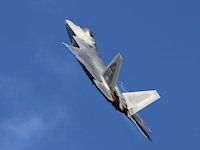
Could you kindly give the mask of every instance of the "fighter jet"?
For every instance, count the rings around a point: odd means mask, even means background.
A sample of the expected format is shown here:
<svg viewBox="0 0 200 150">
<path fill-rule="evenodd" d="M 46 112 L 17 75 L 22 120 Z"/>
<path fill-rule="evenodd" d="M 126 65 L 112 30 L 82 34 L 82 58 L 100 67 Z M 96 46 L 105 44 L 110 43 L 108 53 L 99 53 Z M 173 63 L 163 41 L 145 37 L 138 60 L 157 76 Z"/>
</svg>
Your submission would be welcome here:
<svg viewBox="0 0 200 150">
<path fill-rule="evenodd" d="M 161 98 L 156 90 L 143 91 L 135 92 L 124 92 L 126 93 L 121 92 L 117 84 L 117 82 L 122 62 L 123 59 L 120 53 L 117 54 L 110 63 L 106 66 L 101 59 L 97 50 L 96 43 L 92 33 L 90 29 L 86 28 L 82 28 L 69 20 L 65 20 L 65 26 L 68 33 L 69 38 L 71 42 L 71 46 L 65 43 L 62 43 L 72 52 L 79 63 L 91 81 L 107 100 L 109 102 L 113 105 L 116 110 L 122 113 L 131 120 L 145 137 L 151 141 L 151 139 L 147 132 L 151 131 L 146 125 L 139 115 L 136 113 L 158 99 Z"/>
</svg>

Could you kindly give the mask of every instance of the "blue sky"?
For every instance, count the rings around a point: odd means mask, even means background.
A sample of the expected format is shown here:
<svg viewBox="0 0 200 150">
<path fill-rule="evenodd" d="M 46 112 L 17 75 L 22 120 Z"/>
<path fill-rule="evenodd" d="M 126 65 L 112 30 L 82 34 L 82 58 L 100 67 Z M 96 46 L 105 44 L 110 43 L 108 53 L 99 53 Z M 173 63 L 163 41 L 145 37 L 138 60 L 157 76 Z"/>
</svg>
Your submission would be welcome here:
<svg viewBox="0 0 200 150">
<path fill-rule="evenodd" d="M 0 127 L 0 150 L 65 150 L 70 150 L 135 149 L 161 150 L 192 149 L 200 149 L 199 136 L 200 130 L 199 109 L 200 101 L 199 97 L 200 75 L 200 8 L 200 2 L 196 0 L 165 0 L 161 1 L 157 0 L 150 1 L 146 0 L 137 1 L 133 0 L 117 0 L 113 1 L 99 0 L 33 0 L 0 0 Z M 95 37 L 99 52 L 107 65 L 119 50 L 124 59 L 119 79 L 128 91 L 157 89 L 161 95 L 161 99 L 139 113 L 153 131 L 152 135 L 153 143 L 147 141 L 129 121 L 114 109 L 92 85 L 71 53 L 60 43 L 69 41 L 63 22 L 67 18 L 82 26 L 91 28 Z"/>
</svg>

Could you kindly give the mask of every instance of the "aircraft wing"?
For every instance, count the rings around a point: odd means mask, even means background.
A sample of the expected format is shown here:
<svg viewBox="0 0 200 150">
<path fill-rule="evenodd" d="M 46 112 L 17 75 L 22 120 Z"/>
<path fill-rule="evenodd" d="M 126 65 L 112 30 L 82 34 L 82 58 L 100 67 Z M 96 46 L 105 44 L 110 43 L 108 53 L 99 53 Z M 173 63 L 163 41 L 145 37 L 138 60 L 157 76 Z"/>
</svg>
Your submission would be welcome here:
<svg viewBox="0 0 200 150">
<path fill-rule="evenodd" d="M 97 72 L 93 69 L 95 68 L 92 60 L 86 53 L 92 50 L 93 48 L 90 47 L 86 45 L 84 41 L 83 41 L 79 38 L 75 36 L 73 36 L 74 40 L 76 41 L 79 46 L 80 47 L 76 47 L 69 45 L 65 43 L 63 43 L 75 56 L 78 61 L 86 68 L 95 79 L 100 80 L 98 74 L 97 76 Z"/>
<path fill-rule="evenodd" d="M 94 81 L 96 85 L 99 89 L 106 97 L 108 99 L 111 101 L 112 101 L 112 97 L 109 90 L 103 85 L 104 84 L 96 80 L 94 80 Z"/>
<path fill-rule="evenodd" d="M 80 49 L 76 47 L 69 45 L 65 43 L 61 43 L 64 45 L 76 56 L 77 56 L 81 53 L 80 52 L 79 53 Z"/>
</svg>

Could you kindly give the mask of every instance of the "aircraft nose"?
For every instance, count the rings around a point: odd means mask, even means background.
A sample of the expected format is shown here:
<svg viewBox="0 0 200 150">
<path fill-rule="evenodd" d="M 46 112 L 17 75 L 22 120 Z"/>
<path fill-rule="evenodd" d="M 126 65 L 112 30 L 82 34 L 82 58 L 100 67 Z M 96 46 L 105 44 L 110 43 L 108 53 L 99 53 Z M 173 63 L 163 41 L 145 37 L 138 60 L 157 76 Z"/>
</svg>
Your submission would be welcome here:
<svg viewBox="0 0 200 150">
<path fill-rule="evenodd" d="M 66 18 L 65 23 L 69 25 L 71 21 L 67 19 Z"/>
<path fill-rule="evenodd" d="M 71 21 L 67 19 L 65 21 L 66 25 L 70 27 L 71 28 L 75 27 L 76 25 Z"/>
<path fill-rule="evenodd" d="M 71 21 L 66 19 L 65 22 L 65 26 L 67 30 L 71 30 L 71 26 L 70 23 Z"/>
</svg>

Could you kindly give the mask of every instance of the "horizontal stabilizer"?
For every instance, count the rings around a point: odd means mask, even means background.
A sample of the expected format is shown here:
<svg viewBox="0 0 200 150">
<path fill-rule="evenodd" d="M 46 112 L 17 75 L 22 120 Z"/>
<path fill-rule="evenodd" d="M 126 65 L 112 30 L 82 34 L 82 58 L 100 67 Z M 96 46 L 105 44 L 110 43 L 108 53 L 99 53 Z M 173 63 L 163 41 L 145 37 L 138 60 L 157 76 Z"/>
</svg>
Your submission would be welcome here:
<svg viewBox="0 0 200 150">
<path fill-rule="evenodd" d="M 115 88 L 116 84 L 119 74 L 120 69 L 121 67 L 122 61 L 122 57 L 119 52 L 110 63 L 105 70 L 103 74 L 103 76 L 110 89 L 113 90 Z"/>
<path fill-rule="evenodd" d="M 150 104 L 156 100 L 160 98 L 160 97 L 156 90 L 152 90 L 150 91 L 146 91 L 132 92 L 122 93 L 122 94 L 124 97 L 127 104 L 127 107 L 131 115 L 135 114 L 136 113 Z"/>
</svg>

